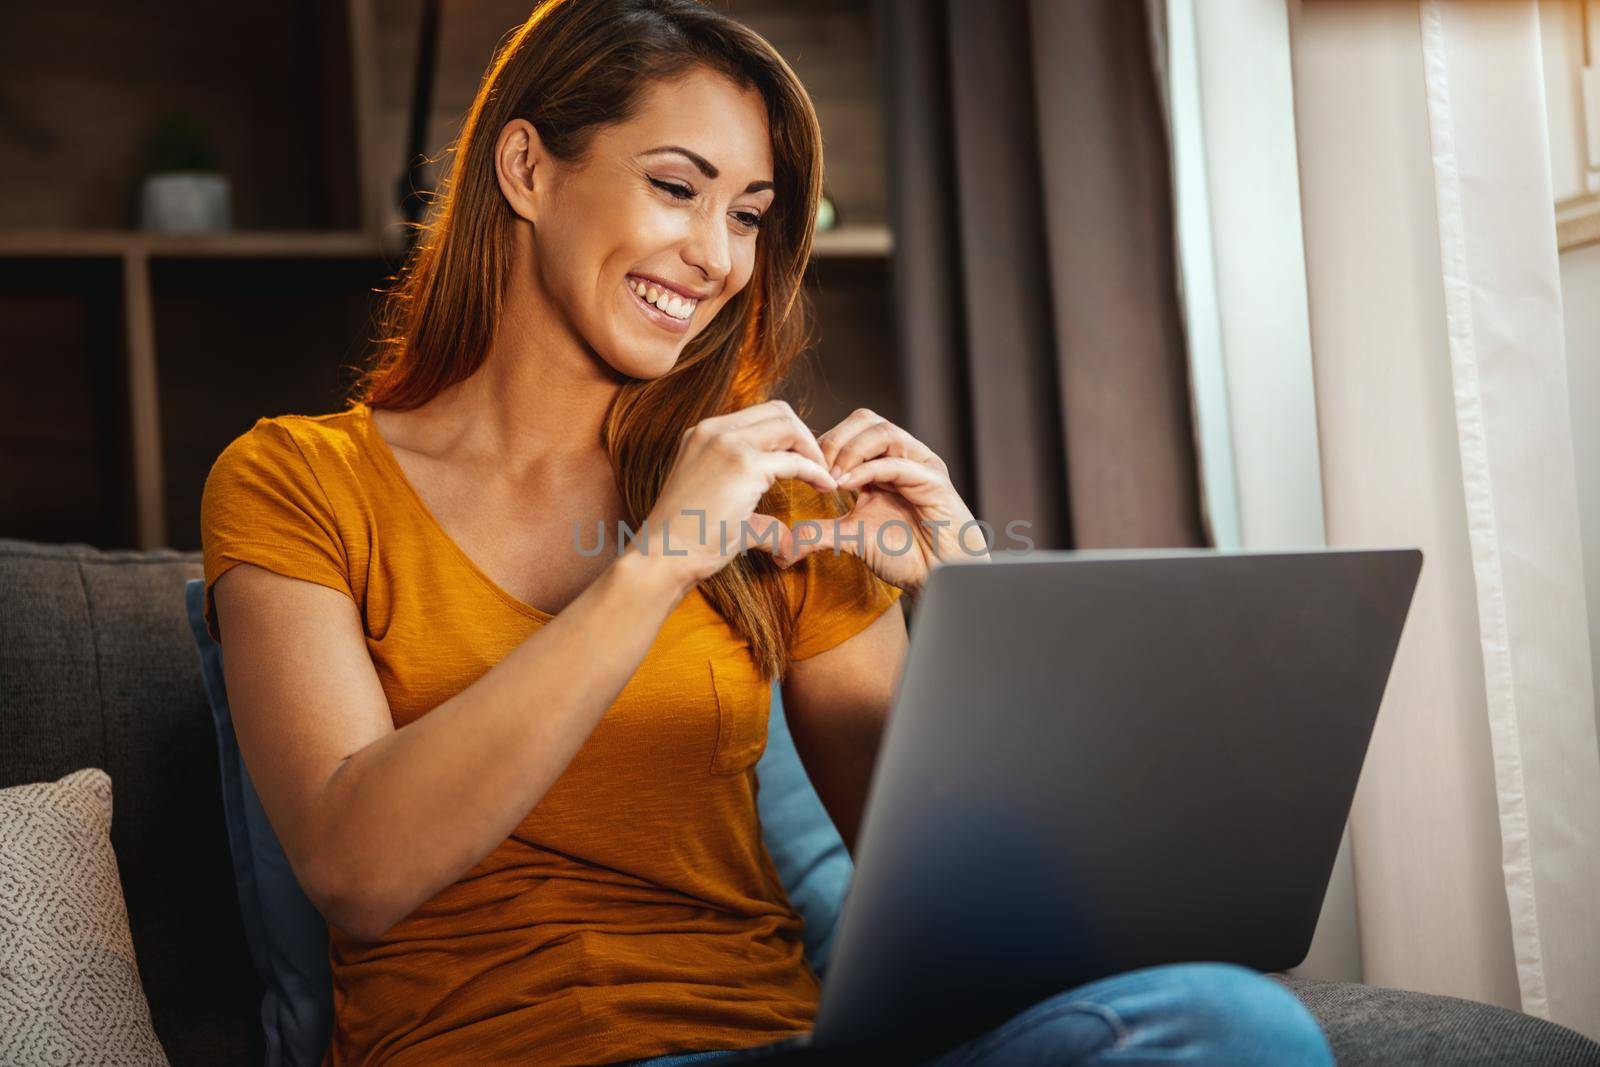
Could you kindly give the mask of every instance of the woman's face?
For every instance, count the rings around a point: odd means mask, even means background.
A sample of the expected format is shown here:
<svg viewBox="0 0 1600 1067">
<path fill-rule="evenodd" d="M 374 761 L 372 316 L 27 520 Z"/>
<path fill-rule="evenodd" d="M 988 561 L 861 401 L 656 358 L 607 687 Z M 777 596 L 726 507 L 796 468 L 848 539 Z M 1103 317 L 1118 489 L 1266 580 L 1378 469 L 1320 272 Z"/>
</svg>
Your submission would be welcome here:
<svg viewBox="0 0 1600 1067">
<path fill-rule="evenodd" d="M 532 125 L 520 120 L 507 125 L 500 140 L 501 185 L 516 212 L 533 222 L 532 274 L 551 306 L 611 368 L 632 378 L 654 379 L 672 370 L 688 340 L 701 331 L 750 280 L 754 267 L 759 227 L 774 198 L 772 154 L 764 100 L 757 90 L 741 88 L 719 74 L 697 68 L 684 76 L 648 86 L 632 119 L 597 131 L 586 159 L 570 167 L 544 153 Z"/>
</svg>

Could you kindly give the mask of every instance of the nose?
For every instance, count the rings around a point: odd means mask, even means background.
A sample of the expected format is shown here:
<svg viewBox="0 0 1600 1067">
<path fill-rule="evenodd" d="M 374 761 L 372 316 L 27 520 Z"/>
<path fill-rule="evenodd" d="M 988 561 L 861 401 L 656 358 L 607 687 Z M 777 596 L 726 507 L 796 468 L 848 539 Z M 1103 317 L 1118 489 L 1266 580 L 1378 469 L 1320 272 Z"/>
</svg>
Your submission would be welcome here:
<svg viewBox="0 0 1600 1067">
<path fill-rule="evenodd" d="M 721 283 L 731 271 L 731 255 L 728 228 L 720 212 L 712 213 L 696 213 L 695 220 L 683 245 L 682 256 L 686 263 L 695 268 L 710 282 Z"/>
</svg>

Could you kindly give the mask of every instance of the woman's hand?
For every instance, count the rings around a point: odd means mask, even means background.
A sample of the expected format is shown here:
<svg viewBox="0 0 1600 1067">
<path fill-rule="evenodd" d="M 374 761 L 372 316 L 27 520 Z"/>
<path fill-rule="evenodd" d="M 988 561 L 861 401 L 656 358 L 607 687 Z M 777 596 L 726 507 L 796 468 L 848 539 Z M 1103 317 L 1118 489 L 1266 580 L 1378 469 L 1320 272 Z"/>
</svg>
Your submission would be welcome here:
<svg viewBox="0 0 1600 1067">
<path fill-rule="evenodd" d="M 821 521 L 821 536 L 797 523 L 795 559 L 822 549 L 844 551 L 859 556 L 881 579 L 914 594 L 921 590 L 933 568 L 947 562 L 988 562 L 989 556 L 983 532 L 949 480 L 945 462 L 905 430 L 866 409 L 858 409 L 818 438 L 824 465 L 836 476 L 840 488 L 859 490 L 853 510 L 835 521 Z"/>
<path fill-rule="evenodd" d="M 718 572 L 741 548 L 758 548 L 772 553 L 782 563 L 792 562 L 794 547 L 790 530 L 778 518 L 754 512 L 761 497 L 779 479 L 799 479 L 828 494 L 838 487 L 816 438 L 784 400 L 774 400 L 700 421 L 682 434 L 680 447 L 657 502 L 639 533 L 649 556 L 660 556 L 686 589 Z"/>
</svg>

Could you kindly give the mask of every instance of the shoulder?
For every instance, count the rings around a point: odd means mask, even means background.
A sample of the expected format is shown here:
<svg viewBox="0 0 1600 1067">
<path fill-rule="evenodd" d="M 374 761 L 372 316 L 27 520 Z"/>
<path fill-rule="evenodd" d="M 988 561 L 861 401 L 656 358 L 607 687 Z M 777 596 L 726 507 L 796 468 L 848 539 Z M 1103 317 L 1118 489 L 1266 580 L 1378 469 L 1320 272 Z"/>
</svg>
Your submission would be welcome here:
<svg viewBox="0 0 1600 1067">
<path fill-rule="evenodd" d="M 281 507 L 291 503 L 296 509 L 343 513 L 357 506 L 362 490 L 360 431 L 353 409 L 331 414 L 280 414 L 262 417 L 225 447 L 208 469 L 202 495 L 202 517 L 241 507 Z"/>
<path fill-rule="evenodd" d="M 371 545 L 349 464 L 356 442 L 346 413 L 321 416 L 288 415 L 258 418 L 249 429 L 235 437 L 212 463 L 202 492 L 200 518 L 208 630 L 219 639 L 212 589 L 218 579 L 235 565 L 243 563 L 341 591 L 365 605 L 364 571 Z"/>
<path fill-rule="evenodd" d="M 217 484 L 265 485 L 279 483 L 316 483 L 324 489 L 343 481 L 341 473 L 355 470 L 360 452 L 358 413 L 354 408 L 339 412 L 319 415 L 289 414 L 258 418 L 252 426 L 229 442 L 213 462 L 207 478 L 207 488 Z"/>
<path fill-rule="evenodd" d="M 250 428 L 233 439 L 221 454 L 243 458 L 299 455 L 308 463 L 315 459 L 341 459 L 348 463 L 359 452 L 360 412 L 357 407 L 338 412 L 318 415 L 288 414 L 258 418 Z"/>
<path fill-rule="evenodd" d="M 265 421 L 276 423 L 298 442 L 317 449 L 348 450 L 355 446 L 365 409 L 358 405 L 340 411 L 316 415 L 294 414 L 281 415 Z"/>
</svg>

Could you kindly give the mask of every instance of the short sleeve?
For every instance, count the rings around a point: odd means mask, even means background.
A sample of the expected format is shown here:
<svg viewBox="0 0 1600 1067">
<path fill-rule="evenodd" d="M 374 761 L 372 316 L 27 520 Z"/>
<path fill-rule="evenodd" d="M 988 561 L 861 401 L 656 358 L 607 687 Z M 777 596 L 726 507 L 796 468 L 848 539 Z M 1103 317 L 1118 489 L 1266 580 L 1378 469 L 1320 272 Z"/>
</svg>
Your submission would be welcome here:
<svg viewBox="0 0 1600 1067">
<path fill-rule="evenodd" d="M 902 590 L 878 578 L 861 559 L 844 551 L 820 547 L 784 573 L 795 628 L 788 658 L 798 660 L 813 656 L 838 645 L 866 628 L 901 596 Z M 843 513 L 833 500 L 805 483 L 791 480 L 785 481 L 773 514 L 791 526 L 804 519 L 829 520 Z"/>
<path fill-rule="evenodd" d="M 309 463 L 287 429 L 275 420 L 262 418 L 248 431 L 233 440 L 214 461 L 204 486 L 201 507 L 201 535 L 205 587 L 204 615 L 211 638 L 221 641 L 212 587 L 220 576 L 239 563 L 250 563 L 278 574 L 319 584 L 351 595 L 347 554 L 331 506 Z"/>
</svg>

